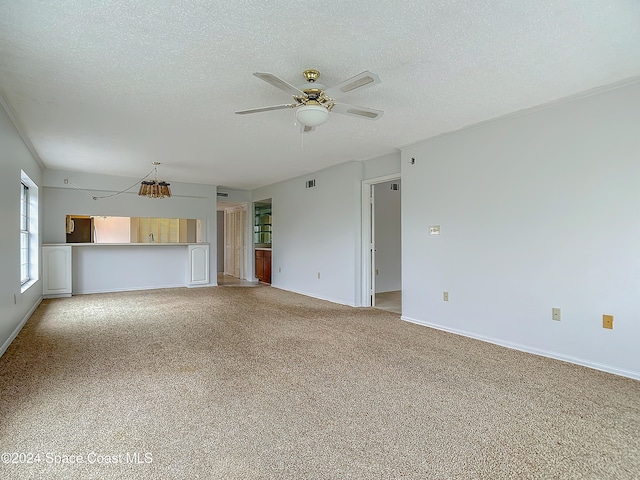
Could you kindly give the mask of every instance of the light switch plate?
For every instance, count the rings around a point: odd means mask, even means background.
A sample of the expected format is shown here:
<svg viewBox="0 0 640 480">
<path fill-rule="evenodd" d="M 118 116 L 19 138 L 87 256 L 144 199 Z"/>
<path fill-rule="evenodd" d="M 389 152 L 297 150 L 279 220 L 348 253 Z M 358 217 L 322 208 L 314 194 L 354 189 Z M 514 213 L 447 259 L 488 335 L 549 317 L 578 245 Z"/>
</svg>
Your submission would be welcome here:
<svg viewBox="0 0 640 480">
<path fill-rule="evenodd" d="M 440 225 L 434 225 L 429 227 L 429 235 L 440 235 Z"/>
</svg>

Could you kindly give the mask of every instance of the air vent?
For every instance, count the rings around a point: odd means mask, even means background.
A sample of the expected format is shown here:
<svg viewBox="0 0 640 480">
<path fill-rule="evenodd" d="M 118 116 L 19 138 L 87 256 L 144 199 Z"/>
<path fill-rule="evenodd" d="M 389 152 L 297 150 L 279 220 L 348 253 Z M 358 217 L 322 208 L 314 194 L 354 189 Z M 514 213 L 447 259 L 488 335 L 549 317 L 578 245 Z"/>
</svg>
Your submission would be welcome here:
<svg viewBox="0 0 640 480">
<path fill-rule="evenodd" d="M 316 185 L 316 180 L 314 179 L 310 180 L 307 180 L 305 184 L 305 187 L 308 188 L 314 188 Z"/>
<path fill-rule="evenodd" d="M 394 191 L 398 191 L 399 189 L 399 184 L 397 183 L 393 183 L 390 185 L 390 189 Z"/>
<path fill-rule="evenodd" d="M 228 197 L 229 195 L 229 193 L 225 192 L 217 192 L 217 197 Z"/>
</svg>

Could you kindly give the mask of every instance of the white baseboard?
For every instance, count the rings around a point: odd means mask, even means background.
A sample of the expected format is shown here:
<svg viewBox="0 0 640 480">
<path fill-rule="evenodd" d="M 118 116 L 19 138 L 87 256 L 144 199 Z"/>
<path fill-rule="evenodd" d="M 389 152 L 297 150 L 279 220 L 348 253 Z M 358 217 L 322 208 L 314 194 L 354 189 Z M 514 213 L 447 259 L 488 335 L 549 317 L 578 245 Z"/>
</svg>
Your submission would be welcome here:
<svg viewBox="0 0 640 480">
<path fill-rule="evenodd" d="M 286 288 L 279 286 L 271 284 L 271 287 L 276 288 L 281 290 L 303 295 L 306 296 L 342 305 L 350 306 L 351 307 L 355 307 L 356 305 L 348 303 L 342 301 L 327 297 L 321 296 L 303 291 L 292 289 Z"/>
<path fill-rule="evenodd" d="M 43 299 L 41 296 L 35 303 L 33 307 L 29 310 L 9 337 L 0 348 L 0 357 L 4 354 L 10 345 L 20 332 L 24 326 L 36 309 L 39 306 Z"/>
<path fill-rule="evenodd" d="M 510 342 L 457 329 L 449 328 L 404 316 L 400 316 L 402 320 L 412 323 L 478 340 L 516 350 L 558 360 L 586 367 L 636 380 L 640 380 L 640 372 L 635 372 L 593 362 L 575 357 L 569 356 L 524 345 Z"/>
<path fill-rule="evenodd" d="M 112 293 L 132 291 L 147 290 L 161 289 L 174 288 L 185 288 L 188 286 L 184 284 L 176 284 L 174 285 L 150 286 L 128 287 L 124 288 L 104 289 L 93 289 L 81 291 L 74 291 L 73 295 L 93 294 L 100 293 Z M 205 286 L 210 286 L 208 285 L 202 285 Z"/>
</svg>

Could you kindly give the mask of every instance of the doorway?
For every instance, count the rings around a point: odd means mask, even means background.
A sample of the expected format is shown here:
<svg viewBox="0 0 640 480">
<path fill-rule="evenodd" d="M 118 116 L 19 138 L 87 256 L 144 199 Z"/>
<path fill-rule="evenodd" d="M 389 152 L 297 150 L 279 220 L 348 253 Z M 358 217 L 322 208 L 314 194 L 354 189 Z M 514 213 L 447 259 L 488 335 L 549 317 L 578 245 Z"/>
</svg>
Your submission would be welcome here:
<svg viewBox="0 0 640 480">
<path fill-rule="evenodd" d="M 218 203 L 218 245 L 217 249 L 218 255 L 218 286 L 230 283 L 236 284 L 240 280 L 247 280 L 247 276 L 251 273 L 247 267 L 247 247 L 249 243 L 247 239 L 247 204 Z"/>
<path fill-rule="evenodd" d="M 362 248 L 363 258 L 362 305 L 375 307 L 401 314 L 402 299 L 401 248 L 401 180 L 397 174 L 363 181 L 362 195 L 363 242 Z"/>
<path fill-rule="evenodd" d="M 254 239 L 253 239 L 255 255 L 255 276 L 261 283 L 272 284 L 272 203 L 271 199 L 254 202 Z"/>
</svg>

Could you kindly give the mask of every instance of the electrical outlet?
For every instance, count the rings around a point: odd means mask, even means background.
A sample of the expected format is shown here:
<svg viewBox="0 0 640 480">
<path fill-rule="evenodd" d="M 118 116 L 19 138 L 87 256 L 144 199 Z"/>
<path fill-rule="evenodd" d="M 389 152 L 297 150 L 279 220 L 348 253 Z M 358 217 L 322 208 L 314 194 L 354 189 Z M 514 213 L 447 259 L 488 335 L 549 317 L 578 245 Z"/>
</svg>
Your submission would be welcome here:
<svg viewBox="0 0 640 480">
<path fill-rule="evenodd" d="M 559 321 L 561 320 L 561 309 L 559 308 L 552 308 L 552 320 Z"/>
<path fill-rule="evenodd" d="M 449 301 L 449 292 L 445 291 L 443 293 L 443 300 L 447 302 Z"/>
<path fill-rule="evenodd" d="M 614 317 L 611 315 L 605 315 L 607 314 L 603 315 L 603 328 L 609 329 L 613 329 L 613 323 Z"/>
</svg>

